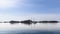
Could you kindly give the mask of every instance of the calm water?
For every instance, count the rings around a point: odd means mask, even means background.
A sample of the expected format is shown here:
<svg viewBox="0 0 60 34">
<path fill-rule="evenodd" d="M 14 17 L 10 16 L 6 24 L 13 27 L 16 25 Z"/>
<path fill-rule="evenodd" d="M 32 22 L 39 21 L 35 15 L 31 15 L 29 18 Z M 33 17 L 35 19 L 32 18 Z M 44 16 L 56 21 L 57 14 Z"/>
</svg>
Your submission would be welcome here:
<svg viewBox="0 0 60 34">
<path fill-rule="evenodd" d="M 40 23 L 28 25 L 19 23 L 20 24 L 16 24 L 4 23 L 0 23 L 0 34 L 60 34 L 60 23 Z"/>
</svg>

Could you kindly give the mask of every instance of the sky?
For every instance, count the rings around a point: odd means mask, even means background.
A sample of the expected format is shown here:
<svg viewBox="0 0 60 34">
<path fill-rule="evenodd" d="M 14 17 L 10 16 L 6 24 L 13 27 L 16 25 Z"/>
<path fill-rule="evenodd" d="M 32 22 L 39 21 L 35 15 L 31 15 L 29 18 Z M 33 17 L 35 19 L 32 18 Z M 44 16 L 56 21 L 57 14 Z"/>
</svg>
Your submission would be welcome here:
<svg viewBox="0 0 60 34">
<path fill-rule="evenodd" d="M 27 19 L 38 20 L 60 20 L 60 0 L 0 0 L 0 21 L 9 20 L 23 20 Z"/>
</svg>

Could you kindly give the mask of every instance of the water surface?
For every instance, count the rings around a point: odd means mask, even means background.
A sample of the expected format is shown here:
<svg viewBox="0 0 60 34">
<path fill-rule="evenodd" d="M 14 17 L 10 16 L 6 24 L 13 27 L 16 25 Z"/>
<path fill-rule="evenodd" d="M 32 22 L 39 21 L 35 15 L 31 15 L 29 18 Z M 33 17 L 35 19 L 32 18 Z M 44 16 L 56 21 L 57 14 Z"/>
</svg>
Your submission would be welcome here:
<svg viewBox="0 0 60 34">
<path fill-rule="evenodd" d="M 26 24 L 20 24 L 22 23 L 16 24 L 4 23 L 0 23 L 0 33 L 3 34 L 60 34 L 60 23 L 40 23 L 28 25 Z"/>
</svg>

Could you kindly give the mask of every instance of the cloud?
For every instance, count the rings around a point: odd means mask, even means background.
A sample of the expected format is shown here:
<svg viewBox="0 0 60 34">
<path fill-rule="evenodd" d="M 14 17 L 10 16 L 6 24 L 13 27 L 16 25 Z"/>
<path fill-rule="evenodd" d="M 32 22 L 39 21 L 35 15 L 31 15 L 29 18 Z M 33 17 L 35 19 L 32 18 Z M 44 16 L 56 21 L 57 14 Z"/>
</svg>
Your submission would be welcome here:
<svg viewBox="0 0 60 34">
<path fill-rule="evenodd" d="M 29 19 L 34 20 L 56 20 L 60 21 L 60 14 L 34 14 L 30 15 L 27 15 L 23 16 L 25 15 L 15 16 L 9 16 L 11 15 L 4 16 L 0 16 L 0 18 L 2 21 L 7 20 L 5 21 L 12 20 L 25 20 Z"/>
<path fill-rule="evenodd" d="M 37 1 L 33 0 L 0 0 L 0 9 L 12 8 L 16 8 L 20 7 L 24 8 L 22 7 L 40 7 L 40 8 L 44 6 L 39 4 L 40 5 L 33 4 Z M 36 2 L 40 1 L 42 0 L 39 0 Z M 32 3 L 31 4 L 31 2 L 32 2 Z"/>
<path fill-rule="evenodd" d="M 21 3 L 19 4 L 23 3 L 21 1 L 23 0 L 0 0 L 0 9 L 5 9 L 3 8 L 7 9 L 5 8 L 17 7 L 18 5 L 16 4 Z"/>
<path fill-rule="evenodd" d="M 32 13 L 31 18 L 33 20 L 59 20 L 60 22 L 60 14 L 35 14 L 33 15 Z"/>
</svg>

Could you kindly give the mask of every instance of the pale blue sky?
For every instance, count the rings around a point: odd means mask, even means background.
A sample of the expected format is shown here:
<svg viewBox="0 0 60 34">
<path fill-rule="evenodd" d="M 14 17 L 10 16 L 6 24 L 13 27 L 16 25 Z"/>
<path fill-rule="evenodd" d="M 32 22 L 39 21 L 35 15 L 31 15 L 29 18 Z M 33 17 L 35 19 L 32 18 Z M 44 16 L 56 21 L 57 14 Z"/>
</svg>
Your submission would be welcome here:
<svg viewBox="0 0 60 34">
<path fill-rule="evenodd" d="M 25 18 L 25 17 L 28 17 L 28 18 L 34 16 L 37 17 L 36 15 L 37 15 L 41 17 L 40 15 L 44 16 L 45 17 L 44 15 L 46 15 L 46 17 L 49 17 L 48 15 L 51 15 L 54 16 L 53 18 L 57 18 L 55 17 L 56 16 L 58 15 L 60 17 L 59 15 L 60 15 L 59 13 L 60 13 L 60 0 L 0 0 L 0 18 L 2 20 L 6 19 L 6 20 L 9 20 L 11 18 L 11 20 L 16 20 L 16 19 L 18 20 L 20 18 L 24 17 Z M 52 17 L 50 17 L 51 19 Z M 15 19 L 16 16 L 16 19 Z M 17 18 L 18 18 L 18 19 Z"/>
</svg>

